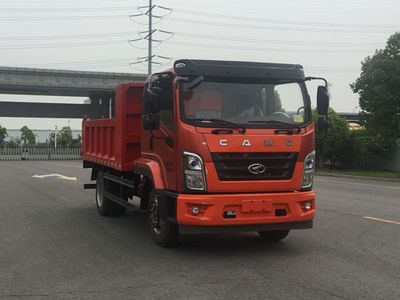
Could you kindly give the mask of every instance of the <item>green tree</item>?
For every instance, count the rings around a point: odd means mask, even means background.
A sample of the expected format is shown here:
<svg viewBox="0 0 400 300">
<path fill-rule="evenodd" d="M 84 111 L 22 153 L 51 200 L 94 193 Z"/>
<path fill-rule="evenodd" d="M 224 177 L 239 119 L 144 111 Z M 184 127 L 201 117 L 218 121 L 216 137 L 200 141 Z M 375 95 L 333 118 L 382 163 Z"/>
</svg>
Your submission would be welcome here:
<svg viewBox="0 0 400 300">
<path fill-rule="evenodd" d="M 395 144 L 396 140 L 400 138 L 400 59 L 400 33 L 396 33 L 388 39 L 386 47 L 381 50 L 377 50 L 373 56 L 368 56 L 362 63 L 362 71 L 359 78 L 351 85 L 352 90 L 359 95 L 359 105 L 362 110 L 361 115 L 367 132 L 363 134 L 363 138 L 373 142 L 374 146 L 379 146 L 381 154 L 389 151 Z"/>
<path fill-rule="evenodd" d="M 53 131 L 49 136 L 47 140 L 46 138 L 46 143 L 50 145 L 48 146 L 54 147 L 55 145 L 55 134 Z"/>
<path fill-rule="evenodd" d="M 327 130 L 320 131 L 317 126 L 316 137 L 316 158 L 317 164 L 320 168 L 325 161 L 329 161 L 332 167 L 336 165 L 338 161 L 339 162 L 345 163 L 350 160 L 348 156 L 352 154 L 349 151 L 350 131 L 349 133 L 348 125 L 346 119 L 341 117 L 330 107 L 328 113 L 328 118 L 329 126 Z M 317 119 L 317 113 L 314 109 L 313 114 L 313 118 L 315 122 Z"/>
<path fill-rule="evenodd" d="M 8 144 L 8 146 L 12 148 L 16 148 L 20 147 L 22 143 L 20 138 L 18 137 L 13 137 L 11 138 L 10 139 L 10 140 Z"/>
<path fill-rule="evenodd" d="M 76 139 L 73 139 L 70 146 L 74 148 L 78 148 L 81 147 L 82 143 L 82 137 L 79 133 L 78 136 Z"/>
<path fill-rule="evenodd" d="M 0 124 L 0 145 L 3 145 L 4 143 L 4 139 L 8 136 L 6 128 L 1 126 Z"/>
<path fill-rule="evenodd" d="M 68 126 L 64 126 L 57 135 L 57 146 L 64 147 L 71 147 L 71 146 L 73 142 L 73 137 L 71 128 Z"/>
<path fill-rule="evenodd" d="M 32 130 L 30 130 L 27 126 L 23 126 L 20 130 L 21 134 L 21 140 L 24 146 L 29 145 L 29 146 L 34 145 L 35 145 L 36 141 L 36 137 Z"/>
<path fill-rule="evenodd" d="M 381 144 L 380 137 L 371 135 L 365 128 L 361 128 L 361 129 L 350 131 L 349 140 L 349 145 L 347 153 L 347 163 L 349 166 L 364 167 L 375 167 L 379 166 L 379 162 L 382 158 L 381 153 Z"/>
</svg>

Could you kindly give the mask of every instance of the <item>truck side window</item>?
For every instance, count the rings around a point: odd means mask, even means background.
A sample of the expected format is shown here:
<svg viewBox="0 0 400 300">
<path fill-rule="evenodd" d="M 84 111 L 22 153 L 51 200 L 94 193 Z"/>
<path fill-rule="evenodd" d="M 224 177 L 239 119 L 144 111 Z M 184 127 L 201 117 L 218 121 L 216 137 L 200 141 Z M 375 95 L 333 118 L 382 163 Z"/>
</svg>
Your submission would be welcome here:
<svg viewBox="0 0 400 300">
<path fill-rule="evenodd" d="M 173 121 L 173 108 L 174 104 L 173 97 L 173 78 L 170 74 L 166 74 L 166 75 L 162 77 L 160 81 L 161 85 L 161 89 L 160 101 L 159 106 L 160 104 L 160 120 L 169 130 L 173 130 L 174 126 Z"/>
</svg>

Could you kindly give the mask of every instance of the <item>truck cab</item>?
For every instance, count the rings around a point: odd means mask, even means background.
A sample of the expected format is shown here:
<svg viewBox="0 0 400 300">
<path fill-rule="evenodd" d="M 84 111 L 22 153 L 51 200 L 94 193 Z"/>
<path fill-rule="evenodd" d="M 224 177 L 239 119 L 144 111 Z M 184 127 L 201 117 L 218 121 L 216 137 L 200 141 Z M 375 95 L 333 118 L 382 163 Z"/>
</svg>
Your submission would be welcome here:
<svg viewBox="0 0 400 300">
<path fill-rule="evenodd" d="M 314 144 L 315 139 L 310 97 L 307 91 L 303 69 L 300 65 L 188 60 L 177 60 L 172 70 L 150 76 L 144 87 L 144 109 L 141 159 L 135 162 L 135 171 L 144 176 L 148 173 L 161 178 L 160 186 L 154 185 L 155 201 L 150 198 L 150 208 L 154 213 L 154 230 L 161 229 L 160 217 L 176 225 L 178 233 L 196 233 L 241 230 L 256 230 L 267 235 L 283 236 L 291 229 L 311 228 L 315 212 L 315 197 L 312 188 L 315 159 Z"/>
</svg>

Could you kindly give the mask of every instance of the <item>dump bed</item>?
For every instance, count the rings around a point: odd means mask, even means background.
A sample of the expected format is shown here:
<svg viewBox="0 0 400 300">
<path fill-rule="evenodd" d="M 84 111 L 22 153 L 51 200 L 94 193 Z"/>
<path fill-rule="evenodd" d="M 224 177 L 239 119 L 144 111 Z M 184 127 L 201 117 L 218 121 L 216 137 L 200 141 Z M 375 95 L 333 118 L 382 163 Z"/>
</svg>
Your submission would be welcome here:
<svg viewBox="0 0 400 300">
<path fill-rule="evenodd" d="M 133 170 L 133 161 L 140 157 L 140 136 L 142 124 L 141 123 L 141 109 L 144 83 L 131 83 L 119 85 L 116 89 L 115 102 L 115 118 L 109 119 L 84 120 L 82 124 L 82 142 L 83 146 L 81 159 L 122 171 L 129 171 Z"/>
</svg>

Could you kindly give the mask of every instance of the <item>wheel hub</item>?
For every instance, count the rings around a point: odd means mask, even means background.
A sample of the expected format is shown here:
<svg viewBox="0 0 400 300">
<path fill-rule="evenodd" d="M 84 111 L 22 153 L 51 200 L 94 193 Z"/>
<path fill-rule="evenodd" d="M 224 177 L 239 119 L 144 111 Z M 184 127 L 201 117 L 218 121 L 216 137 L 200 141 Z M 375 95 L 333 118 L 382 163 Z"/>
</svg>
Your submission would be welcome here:
<svg viewBox="0 0 400 300">
<path fill-rule="evenodd" d="M 161 229 L 161 224 L 159 212 L 158 202 L 156 199 L 155 201 L 151 203 L 150 212 L 150 218 L 153 229 L 156 233 L 159 233 Z"/>
</svg>

